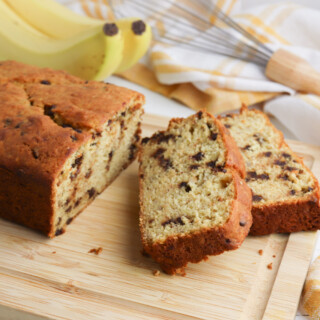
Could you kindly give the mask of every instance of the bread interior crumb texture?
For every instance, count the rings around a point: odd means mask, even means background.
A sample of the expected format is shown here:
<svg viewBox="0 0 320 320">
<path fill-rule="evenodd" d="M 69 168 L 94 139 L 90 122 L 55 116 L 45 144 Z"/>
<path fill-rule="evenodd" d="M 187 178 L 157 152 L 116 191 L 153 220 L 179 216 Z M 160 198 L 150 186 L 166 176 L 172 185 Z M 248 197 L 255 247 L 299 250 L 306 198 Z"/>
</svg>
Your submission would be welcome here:
<svg viewBox="0 0 320 320">
<path fill-rule="evenodd" d="M 212 118 L 204 114 L 202 117 L 194 116 L 180 121 L 173 121 L 166 132 L 156 134 L 148 142 L 143 144 L 143 149 L 140 161 L 143 174 L 142 193 L 143 213 L 141 217 L 145 232 L 146 240 L 150 242 L 159 241 L 164 241 L 168 236 L 189 234 L 204 228 L 209 228 L 222 225 L 227 221 L 234 196 L 235 188 L 231 173 L 224 168 L 226 151 L 220 134 Z"/>
<path fill-rule="evenodd" d="M 282 133 L 274 129 L 267 117 L 262 113 L 251 110 L 247 110 L 238 115 L 230 116 L 221 119 L 222 123 L 227 127 L 238 146 L 244 158 L 246 167 L 246 181 L 253 193 L 253 202 L 254 206 L 265 205 L 285 201 L 295 201 L 302 198 L 310 196 L 315 187 L 315 181 L 309 171 L 305 169 L 301 159 L 293 153 L 283 140 Z"/>
</svg>

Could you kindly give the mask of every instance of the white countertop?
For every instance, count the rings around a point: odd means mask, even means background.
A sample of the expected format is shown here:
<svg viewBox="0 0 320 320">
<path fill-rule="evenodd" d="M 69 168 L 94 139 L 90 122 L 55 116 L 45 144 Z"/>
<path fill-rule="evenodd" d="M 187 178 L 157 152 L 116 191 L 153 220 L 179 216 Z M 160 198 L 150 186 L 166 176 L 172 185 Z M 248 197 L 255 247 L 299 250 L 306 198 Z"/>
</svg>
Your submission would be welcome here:
<svg viewBox="0 0 320 320">
<path fill-rule="evenodd" d="M 108 82 L 109 82 L 136 90 L 142 93 L 146 96 L 145 112 L 147 113 L 165 116 L 172 118 L 175 117 L 186 117 L 194 113 L 195 111 L 171 99 L 169 99 L 157 93 L 151 91 L 143 87 L 128 81 L 114 76 L 108 77 Z M 285 138 L 298 140 L 296 136 L 290 132 L 275 118 L 271 118 L 272 123 L 279 129 L 284 133 Z M 314 254 L 314 258 L 320 255 L 320 237 L 319 237 Z M 311 318 L 305 316 L 303 317 L 299 311 L 298 312 L 295 320 L 306 320 Z"/>
</svg>

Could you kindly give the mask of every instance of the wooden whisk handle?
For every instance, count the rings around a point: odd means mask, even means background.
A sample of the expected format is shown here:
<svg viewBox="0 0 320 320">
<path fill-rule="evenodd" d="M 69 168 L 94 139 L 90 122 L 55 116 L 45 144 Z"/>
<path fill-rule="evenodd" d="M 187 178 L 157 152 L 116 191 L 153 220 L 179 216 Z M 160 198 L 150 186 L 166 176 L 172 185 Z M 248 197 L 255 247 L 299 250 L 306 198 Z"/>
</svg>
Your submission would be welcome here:
<svg viewBox="0 0 320 320">
<path fill-rule="evenodd" d="M 287 86 L 294 89 L 298 91 L 316 94 L 320 96 L 320 74 L 312 68 L 308 62 L 301 58 L 283 49 L 280 49 L 274 53 L 270 59 L 266 67 L 265 73 L 268 78 L 272 80 Z"/>
</svg>

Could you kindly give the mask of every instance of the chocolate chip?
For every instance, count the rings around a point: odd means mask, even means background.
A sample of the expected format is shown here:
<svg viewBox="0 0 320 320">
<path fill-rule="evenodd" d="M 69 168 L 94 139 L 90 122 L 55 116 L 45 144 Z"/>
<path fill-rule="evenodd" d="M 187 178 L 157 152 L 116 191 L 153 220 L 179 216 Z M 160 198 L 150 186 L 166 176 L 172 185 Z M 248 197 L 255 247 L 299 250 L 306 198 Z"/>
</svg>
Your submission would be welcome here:
<svg viewBox="0 0 320 320">
<path fill-rule="evenodd" d="M 108 121 L 108 126 L 110 126 L 112 122 L 112 120 L 110 118 Z"/>
<path fill-rule="evenodd" d="M 283 180 L 288 181 L 289 180 L 289 176 L 286 174 L 282 174 L 284 175 L 278 175 L 278 179 L 279 178 Z"/>
<path fill-rule="evenodd" d="M 72 206 L 70 206 L 66 209 L 66 213 L 67 213 L 71 212 L 72 208 Z"/>
<path fill-rule="evenodd" d="M 83 155 L 79 156 L 81 157 L 76 158 L 73 164 L 72 163 L 72 168 L 78 167 L 78 169 L 81 165 L 83 160 Z"/>
<path fill-rule="evenodd" d="M 149 137 L 144 137 L 146 138 L 143 138 L 141 142 L 142 144 L 146 144 L 150 139 Z"/>
<path fill-rule="evenodd" d="M 287 153 L 283 152 L 285 153 L 282 153 L 282 156 L 286 158 L 291 158 L 291 155 Z"/>
<path fill-rule="evenodd" d="M 242 227 L 244 227 L 246 224 L 246 222 L 239 221 L 241 222 L 238 224 Z"/>
<path fill-rule="evenodd" d="M 211 168 L 215 168 L 217 160 L 213 161 L 211 161 L 206 164 L 207 166 Z"/>
<path fill-rule="evenodd" d="M 291 190 L 290 193 L 291 195 L 295 195 L 296 193 L 296 191 L 295 190 Z"/>
<path fill-rule="evenodd" d="M 131 160 L 134 159 L 135 155 L 135 150 L 136 152 L 137 146 L 135 144 L 131 144 L 129 148 L 130 152 L 129 154 L 129 158 L 127 159 Z"/>
<path fill-rule="evenodd" d="M 158 158 L 160 166 L 164 168 L 166 170 L 170 169 L 168 168 L 173 168 L 173 165 L 170 159 L 163 158 L 165 157 L 162 155 Z"/>
<path fill-rule="evenodd" d="M 200 110 L 197 114 L 198 119 L 201 119 L 203 115 L 203 112 L 201 111 Z"/>
<path fill-rule="evenodd" d="M 48 116 L 53 119 L 54 119 L 54 113 L 53 111 L 56 107 L 56 105 L 45 105 L 44 108 L 44 114 Z"/>
<path fill-rule="evenodd" d="M 232 117 L 234 116 L 231 114 L 226 114 L 225 117 L 233 118 Z"/>
<path fill-rule="evenodd" d="M 210 137 L 211 140 L 215 141 L 217 139 L 218 133 L 212 133 Z"/>
<path fill-rule="evenodd" d="M 124 126 L 124 121 L 122 119 L 120 122 L 120 127 L 123 128 Z"/>
<path fill-rule="evenodd" d="M 85 175 L 86 180 L 87 179 L 91 176 L 92 172 L 92 171 L 90 168 Z"/>
<path fill-rule="evenodd" d="M 285 161 L 281 161 L 277 159 L 277 160 L 274 161 L 274 163 L 275 165 L 284 166 L 286 165 L 286 162 Z"/>
<path fill-rule="evenodd" d="M 55 235 L 56 236 L 58 236 L 64 233 L 64 230 L 61 228 L 60 228 L 56 230 Z"/>
<path fill-rule="evenodd" d="M 82 198 L 81 198 L 77 199 L 77 200 L 74 205 L 74 207 L 75 209 L 78 205 L 79 207 L 80 201 L 81 203 Z"/>
<path fill-rule="evenodd" d="M 248 143 L 246 146 L 241 149 L 243 150 L 250 150 L 251 147 Z"/>
<path fill-rule="evenodd" d="M 165 135 L 163 132 L 160 132 L 156 134 L 151 137 L 151 140 L 156 142 L 158 143 L 163 143 L 161 142 L 169 143 L 167 142 L 171 139 L 173 139 L 176 137 L 172 134 Z"/>
<path fill-rule="evenodd" d="M 142 20 L 138 20 L 133 22 L 131 28 L 134 34 L 138 35 L 142 35 L 146 30 L 146 25 Z"/>
<path fill-rule="evenodd" d="M 72 135 L 70 137 L 73 142 L 78 140 L 78 138 L 76 136 Z"/>
<path fill-rule="evenodd" d="M 125 111 L 120 114 L 122 115 L 120 116 L 125 117 L 126 113 Z"/>
<path fill-rule="evenodd" d="M 190 170 L 194 170 L 199 168 L 201 166 L 197 165 L 192 165 L 188 168 L 190 168 Z"/>
<path fill-rule="evenodd" d="M 97 144 L 97 142 L 93 142 L 95 143 L 91 143 L 90 146 L 96 146 Z"/>
<path fill-rule="evenodd" d="M 162 226 L 165 226 L 169 224 L 174 224 L 185 225 L 185 224 L 181 218 L 182 217 L 179 217 L 175 219 L 169 219 L 162 223 Z"/>
<path fill-rule="evenodd" d="M 67 219 L 66 224 L 68 225 L 73 221 L 73 217 L 71 217 Z"/>
<path fill-rule="evenodd" d="M 252 200 L 258 202 L 262 200 L 264 198 L 262 196 L 253 194 L 252 196 Z"/>
<path fill-rule="evenodd" d="M 212 128 L 212 124 L 208 123 L 206 123 L 207 126 L 210 130 Z"/>
<path fill-rule="evenodd" d="M 187 192 L 190 192 L 191 191 L 191 187 L 189 186 L 187 182 L 182 182 L 179 184 L 179 188 L 185 188 L 186 193 Z"/>
<path fill-rule="evenodd" d="M 70 180 L 72 181 L 77 178 L 78 175 L 80 171 L 80 169 L 78 166 L 76 172 L 70 174 Z"/>
<path fill-rule="evenodd" d="M 286 169 L 284 170 L 292 171 L 299 170 L 297 168 L 289 166 L 288 166 L 284 168 Z"/>
<path fill-rule="evenodd" d="M 231 129 L 231 125 L 229 124 L 225 124 L 224 126 L 229 129 L 230 127 Z"/>
<path fill-rule="evenodd" d="M 158 148 L 151 156 L 151 157 L 156 158 L 157 158 L 161 155 L 166 151 L 164 148 Z"/>
<path fill-rule="evenodd" d="M 14 127 L 16 129 L 20 128 L 23 123 L 24 122 L 20 122 Z"/>
<path fill-rule="evenodd" d="M 205 156 L 204 155 L 202 152 L 198 152 L 198 153 L 192 156 L 192 158 L 197 161 L 203 160 L 201 159 Z"/>
<path fill-rule="evenodd" d="M 225 238 L 225 242 L 228 244 L 232 243 L 231 242 L 231 240 L 227 238 L 226 240 Z"/>
<path fill-rule="evenodd" d="M 221 172 L 226 173 L 227 171 L 224 167 L 223 165 L 218 165 L 220 166 L 216 166 L 215 170 L 218 172 Z"/>
<path fill-rule="evenodd" d="M 69 198 L 68 198 L 65 203 L 64 206 L 66 206 L 70 203 L 71 199 Z"/>
<path fill-rule="evenodd" d="M 109 154 L 109 159 L 111 160 L 113 156 L 113 151 L 110 151 Z"/>
<path fill-rule="evenodd" d="M 264 138 L 257 134 L 252 135 L 254 136 L 256 141 L 261 145 L 266 141 Z"/>
<path fill-rule="evenodd" d="M 154 222 L 154 219 L 149 219 L 148 222 L 150 224 Z"/>
<path fill-rule="evenodd" d="M 40 158 L 39 157 L 39 152 L 37 148 L 35 148 L 31 150 L 32 152 L 33 157 L 36 159 Z"/>
<path fill-rule="evenodd" d="M 5 118 L 7 119 L 3 119 L 5 120 L 3 121 L 5 125 L 6 126 L 7 126 L 11 125 L 12 121 L 13 120 L 9 118 Z"/>
<path fill-rule="evenodd" d="M 47 80 L 41 80 L 40 83 L 44 85 L 51 85 L 51 82 Z"/>
<path fill-rule="evenodd" d="M 269 175 L 264 173 L 263 174 L 259 174 L 259 175 L 254 171 L 251 171 L 247 172 L 246 180 L 248 183 L 248 181 L 257 179 L 264 180 L 269 180 Z"/>
<path fill-rule="evenodd" d="M 113 36 L 117 34 L 118 34 L 119 30 L 116 24 L 114 23 L 105 23 L 103 26 L 103 31 L 105 35 L 109 36 Z"/>
<path fill-rule="evenodd" d="M 92 188 L 87 191 L 89 195 L 89 198 L 92 198 L 96 193 L 96 192 L 95 188 Z"/>
<path fill-rule="evenodd" d="M 267 157 L 270 157 L 272 154 L 272 152 L 268 151 L 269 152 L 264 152 L 263 155 Z"/>
</svg>

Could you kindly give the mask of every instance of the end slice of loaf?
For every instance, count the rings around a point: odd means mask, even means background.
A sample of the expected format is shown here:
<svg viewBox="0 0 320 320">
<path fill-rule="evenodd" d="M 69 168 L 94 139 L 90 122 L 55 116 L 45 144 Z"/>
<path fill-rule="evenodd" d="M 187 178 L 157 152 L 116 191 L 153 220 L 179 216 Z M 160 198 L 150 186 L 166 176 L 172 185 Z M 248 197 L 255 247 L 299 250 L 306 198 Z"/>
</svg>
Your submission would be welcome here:
<svg viewBox="0 0 320 320">
<path fill-rule="evenodd" d="M 0 63 L 0 217 L 37 230 L 51 237 L 62 234 L 68 224 L 130 164 L 136 157 L 140 140 L 140 123 L 143 110 L 144 97 L 136 92 L 109 84 L 92 81 L 87 82 L 59 71 L 37 68 L 9 61 Z"/>
<path fill-rule="evenodd" d="M 241 177 L 244 173 L 243 160 L 234 142 L 221 123 L 207 113 L 200 112 L 186 119 L 175 119 L 171 120 L 167 130 L 156 133 L 150 138 L 143 138 L 139 157 L 140 165 L 140 227 L 143 246 L 145 251 L 155 259 L 167 274 L 183 273 L 188 262 L 198 262 L 204 259 L 209 255 L 217 255 L 227 250 L 237 249 L 244 240 L 248 233 L 251 225 L 251 192 Z"/>
<path fill-rule="evenodd" d="M 301 158 L 294 153 L 285 142 L 282 133 L 273 126 L 268 118 L 263 112 L 242 107 L 240 114 L 231 114 L 220 118 L 221 122 L 227 127 L 237 144 L 244 158 L 246 167 L 246 181 L 253 193 L 253 206 L 252 210 L 253 222 L 250 234 L 255 235 L 263 235 L 273 233 L 283 233 L 307 230 L 316 230 L 320 228 L 319 183 L 312 173 L 304 164 Z"/>
</svg>

